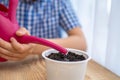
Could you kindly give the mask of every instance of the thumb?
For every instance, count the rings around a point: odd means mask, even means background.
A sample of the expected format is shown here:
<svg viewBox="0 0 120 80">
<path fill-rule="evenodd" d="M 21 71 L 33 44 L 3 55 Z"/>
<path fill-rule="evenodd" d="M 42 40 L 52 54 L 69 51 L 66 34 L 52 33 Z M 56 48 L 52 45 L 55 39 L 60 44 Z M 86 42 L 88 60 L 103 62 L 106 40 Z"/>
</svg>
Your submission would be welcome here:
<svg viewBox="0 0 120 80">
<path fill-rule="evenodd" d="M 16 32 L 17 37 L 18 36 L 29 35 L 30 35 L 29 31 L 23 27 L 20 27 Z"/>
</svg>

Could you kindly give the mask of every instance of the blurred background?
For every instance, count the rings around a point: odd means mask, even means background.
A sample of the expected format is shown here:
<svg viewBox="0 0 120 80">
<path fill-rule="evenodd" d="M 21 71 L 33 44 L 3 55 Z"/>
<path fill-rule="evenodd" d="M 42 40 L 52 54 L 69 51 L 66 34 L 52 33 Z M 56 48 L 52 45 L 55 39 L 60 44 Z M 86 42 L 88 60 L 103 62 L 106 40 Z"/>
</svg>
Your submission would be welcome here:
<svg viewBox="0 0 120 80">
<path fill-rule="evenodd" d="M 120 76 L 120 0 L 71 0 L 72 5 L 77 15 L 82 26 L 82 28 L 84 32 L 85 36 L 87 40 L 88 48 L 88 53 L 92 58 L 94 60 L 101 65 L 112 71 L 114 73 Z"/>
</svg>

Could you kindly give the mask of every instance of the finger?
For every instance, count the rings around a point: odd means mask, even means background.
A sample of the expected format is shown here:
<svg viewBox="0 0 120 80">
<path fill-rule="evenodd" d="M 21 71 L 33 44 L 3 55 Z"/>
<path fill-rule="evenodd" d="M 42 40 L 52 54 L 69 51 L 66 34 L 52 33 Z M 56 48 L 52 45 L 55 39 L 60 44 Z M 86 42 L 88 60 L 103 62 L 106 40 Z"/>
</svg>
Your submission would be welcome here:
<svg viewBox="0 0 120 80">
<path fill-rule="evenodd" d="M 17 31 L 16 32 L 17 37 L 18 36 L 29 35 L 31 34 L 23 27 L 22 27 Z"/>
<path fill-rule="evenodd" d="M 11 45 L 17 52 L 21 53 L 25 52 L 24 51 L 23 45 L 18 42 L 17 41 L 16 39 L 12 37 L 10 40 L 11 41 Z"/>
<path fill-rule="evenodd" d="M 19 54 L 12 52 L 0 47 L 0 53 L 1 53 L 6 56 L 16 58 L 21 58 L 21 54 Z"/>
<path fill-rule="evenodd" d="M 16 61 L 20 60 L 20 58 L 12 57 L 5 55 L 1 53 L 0 52 L 0 57 L 4 58 L 8 60 Z"/>
<path fill-rule="evenodd" d="M 0 47 L 1 47 L 8 50 L 12 50 L 12 47 L 10 43 L 0 38 Z"/>
<path fill-rule="evenodd" d="M 32 54 L 33 48 L 32 49 L 33 45 L 31 44 L 21 44 L 14 39 L 16 38 L 11 38 L 10 41 L 11 39 L 11 43 L 12 47 L 16 50 L 16 53 L 17 51 L 19 55 L 20 53 L 19 58 L 23 58 L 22 59 L 31 54 Z"/>
<path fill-rule="evenodd" d="M 33 44 L 29 43 L 30 44 L 22 44 L 18 42 L 17 41 L 16 39 L 12 37 L 10 40 L 11 42 L 11 46 L 16 50 L 22 54 L 22 53 L 26 53 L 31 51 L 32 53 L 32 50 Z"/>
</svg>

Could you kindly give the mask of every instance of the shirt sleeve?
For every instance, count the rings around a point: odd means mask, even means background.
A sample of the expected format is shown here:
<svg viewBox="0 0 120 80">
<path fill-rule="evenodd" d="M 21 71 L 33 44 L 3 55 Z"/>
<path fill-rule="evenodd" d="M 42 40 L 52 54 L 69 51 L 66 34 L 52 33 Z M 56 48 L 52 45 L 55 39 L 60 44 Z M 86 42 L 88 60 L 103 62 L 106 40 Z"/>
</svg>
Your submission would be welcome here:
<svg viewBox="0 0 120 80">
<path fill-rule="evenodd" d="M 76 27 L 81 27 L 81 26 L 75 13 L 69 0 L 61 0 L 61 2 L 60 9 L 61 7 L 59 17 L 60 18 L 59 21 L 60 26 L 62 26 L 65 31 L 68 31 Z"/>
</svg>

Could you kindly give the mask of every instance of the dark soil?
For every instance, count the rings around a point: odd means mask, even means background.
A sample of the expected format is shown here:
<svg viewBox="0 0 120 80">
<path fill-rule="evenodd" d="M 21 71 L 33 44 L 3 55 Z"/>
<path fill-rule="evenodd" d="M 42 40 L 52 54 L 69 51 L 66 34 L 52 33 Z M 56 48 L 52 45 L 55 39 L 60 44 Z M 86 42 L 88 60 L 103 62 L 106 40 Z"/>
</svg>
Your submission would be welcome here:
<svg viewBox="0 0 120 80">
<path fill-rule="evenodd" d="M 63 54 L 59 52 L 60 53 L 52 53 L 49 55 L 47 57 L 54 60 L 63 61 L 68 61 L 66 62 L 73 61 L 80 61 L 85 60 L 85 57 L 83 55 L 79 55 L 72 52 L 68 52 L 68 54 L 66 55 Z"/>
</svg>

